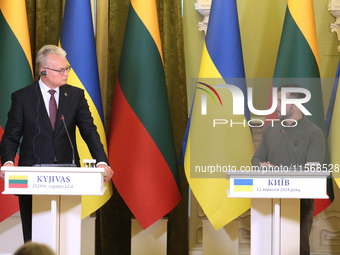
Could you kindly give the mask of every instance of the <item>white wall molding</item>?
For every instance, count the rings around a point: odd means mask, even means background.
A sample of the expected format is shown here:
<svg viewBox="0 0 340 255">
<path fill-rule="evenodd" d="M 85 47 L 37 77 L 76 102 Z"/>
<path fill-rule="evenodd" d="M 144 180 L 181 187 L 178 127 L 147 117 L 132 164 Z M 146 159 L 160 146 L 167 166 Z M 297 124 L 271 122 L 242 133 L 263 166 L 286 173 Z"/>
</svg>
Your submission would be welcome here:
<svg viewBox="0 0 340 255">
<path fill-rule="evenodd" d="M 197 0 L 197 3 L 195 4 L 195 8 L 198 12 L 204 16 L 204 17 L 203 21 L 198 23 L 199 31 L 204 31 L 206 34 L 207 30 L 208 22 L 209 21 L 210 9 L 212 0 Z"/>
<path fill-rule="evenodd" d="M 335 22 L 330 24 L 331 32 L 336 32 L 337 34 L 338 39 L 340 42 L 340 0 L 329 0 L 328 9 L 329 11 L 335 18 L 336 19 Z M 340 46 L 338 46 L 338 52 L 340 52 Z"/>
</svg>

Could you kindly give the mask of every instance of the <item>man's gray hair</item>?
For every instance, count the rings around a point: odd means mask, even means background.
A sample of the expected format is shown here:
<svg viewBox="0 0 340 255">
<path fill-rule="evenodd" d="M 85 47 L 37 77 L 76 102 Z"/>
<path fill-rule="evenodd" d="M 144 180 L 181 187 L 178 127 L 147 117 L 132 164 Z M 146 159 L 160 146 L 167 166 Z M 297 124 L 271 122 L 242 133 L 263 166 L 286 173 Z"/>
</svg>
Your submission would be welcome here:
<svg viewBox="0 0 340 255">
<path fill-rule="evenodd" d="M 40 69 L 42 66 L 43 68 L 46 63 L 47 56 L 51 54 L 54 54 L 60 57 L 66 57 L 66 52 L 61 48 L 57 46 L 53 45 L 45 45 L 38 51 L 36 60 L 37 70 L 40 71 Z"/>
</svg>

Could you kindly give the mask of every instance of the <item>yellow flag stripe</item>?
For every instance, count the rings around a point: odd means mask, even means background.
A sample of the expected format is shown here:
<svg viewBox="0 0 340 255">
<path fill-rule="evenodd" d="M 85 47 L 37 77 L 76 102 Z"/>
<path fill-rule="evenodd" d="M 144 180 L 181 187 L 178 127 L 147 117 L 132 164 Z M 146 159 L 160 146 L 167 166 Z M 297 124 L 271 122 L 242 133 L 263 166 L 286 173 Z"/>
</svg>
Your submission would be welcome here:
<svg viewBox="0 0 340 255">
<path fill-rule="evenodd" d="M 202 58 L 200 67 L 199 76 L 201 78 L 222 78 L 221 74 L 219 72 L 211 59 L 211 58 L 208 51 L 207 50 L 205 42 L 204 45 L 202 54 Z"/>
<path fill-rule="evenodd" d="M 234 186 L 234 191 L 237 192 L 252 192 L 253 190 L 253 186 L 247 185 L 243 185 L 239 186 Z"/>
<path fill-rule="evenodd" d="M 229 190 L 229 180 L 225 179 L 218 178 L 214 179 L 204 178 L 190 178 L 190 131 L 189 133 L 187 147 L 184 163 L 185 173 L 187 177 L 189 184 L 194 192 L 195 197 L 200 199 L 199 202 L 205 213 L 213 226 L 217 230 L 221 228 L 239 216 L 250 208 L 250 199 L 234 198 L 228 198 L 227 193 L 228 188 Z M 201 187 L 209 187 L 209 189 L 203 188 Z"/>
<path fill-rule="evenodd" d="M 315 29 L 315 22 L 314 11 L 313 0 L 288 0 L 288 7 L 291 14 L 294 20 L 299 28 L 306 39 L 312 50 L 320 70 L 319 59 L 317 41 Z"/>
<path fill-rule="evenodd" d="M 150 33 L 157 47 L 162 59 L 163 64 L 164 63 L 163 58 L 161 43 L 160 36 L 158 20 L 157 13 L 157 9 L 155 0 L 131 0 L 131 4 L 133 7 L 135 11 Z M 148 8 L 145 7 L 147 6 Z"/>
<path fill-rule="evenodd" d="M 328 139 L 331 163 L 332 163 L 334 167 L 332 174 L 335 181 L 338 187 L 340 187 L 340 171 L 339 167 L 340 161 L 340 148 L 339 144 L 340 138 L 340 133 L 338 129 L 338 128 L 340 124 L 340 116 L 339 112 L 340 106 L 340 90 L 338 87 L 336 94 L 334 105 L 334 109 L 332 117 L 332 122 L 330 127 Z"/>
<path fill-rule="evenodd" d="M 11 29 L 15 35 L 25 53 L 26 57 L 28 61 L 33 75 L 31 52 L 29 36 L 27 19 L 26 6 L 25 0 L 19 0 L 15 1 L 11 0 L 9 1 L 0 1 L 0 8 L 5 18 Z"/>
<path fill-rule="evenodd" d="M 10 175 L 9 178 L 11 180 L 15 179 L 16 180 L 27 180 L 28 178 L 28 176 Z"/>
</svg>

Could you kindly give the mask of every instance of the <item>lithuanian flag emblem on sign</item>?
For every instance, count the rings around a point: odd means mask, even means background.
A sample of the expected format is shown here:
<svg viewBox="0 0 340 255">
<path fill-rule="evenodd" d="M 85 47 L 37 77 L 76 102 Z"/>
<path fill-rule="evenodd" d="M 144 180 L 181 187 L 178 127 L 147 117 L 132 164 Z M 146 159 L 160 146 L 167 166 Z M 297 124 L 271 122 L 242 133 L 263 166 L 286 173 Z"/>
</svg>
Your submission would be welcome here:
<svg viewBox="0 0 340 255">
<path fill-rule="evenodd" d="M 9 188 L 28 188 L 28 176 L 22 176 L 10 175 L 9 178 Z"/>
</svg>

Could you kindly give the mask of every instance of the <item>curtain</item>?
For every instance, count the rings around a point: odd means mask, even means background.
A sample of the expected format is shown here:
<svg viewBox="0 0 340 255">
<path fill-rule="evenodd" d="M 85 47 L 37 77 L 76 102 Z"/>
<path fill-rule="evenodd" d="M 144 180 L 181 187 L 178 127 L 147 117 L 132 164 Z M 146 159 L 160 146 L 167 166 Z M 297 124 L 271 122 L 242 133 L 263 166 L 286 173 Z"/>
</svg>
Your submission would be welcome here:
<svg viewBox="0 0 340 255">
<path fill-rule="evenodd" d="M 35 66 L 35 57 L 38 51 L 43 45 L 47 44 L 51 44 L 58 45 L 61 27 L 62 21 L 62 15 L 63 11 L 64 1 L 56 0 L 26 0 L 27 13 L 29 30 L 31 45 L 33 64 L 35 72 L 35 78 L 38 78 L 37 72 Z"/>
<path fill-rule="evenodd" d="M 158 14 L 164 59 L 165 71 L 177 156 L 179 155 L 188 117 L 185 71 L 181 0 L 157 0 Z M 106 129 L 108 127 L 112 103 L 122 47 L 129 4 L 129 0 L 98 0 L 96 7 L 95 23 L 98 63 Z M 96 228 L 96 254 L 104 255 L 119 254 L 125 255 L 130 254 L 131 238 L 131 213 L 115 189 L 113 196 L 97 213 Z M 45 44 L 52 44 L 57 45 L 59 41 L 63 11 L 65 0 L 26 0 L 31 44 L 34 64 L 37 51 Z M 181 182 L 182 200 L 178 206 L 166 216 L 168 220 L 168 233 L 167 254 L 189 254 L 188 241 L 188 186 L 183 168 L 179 168 Z M 36 68 L 34 68 L 36 78 L 38 78 Z"/>
</svg>

